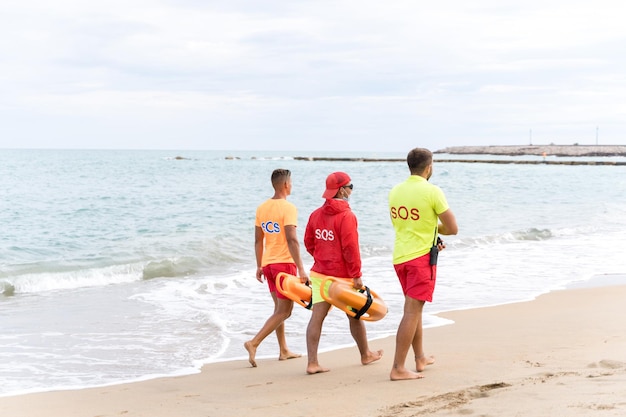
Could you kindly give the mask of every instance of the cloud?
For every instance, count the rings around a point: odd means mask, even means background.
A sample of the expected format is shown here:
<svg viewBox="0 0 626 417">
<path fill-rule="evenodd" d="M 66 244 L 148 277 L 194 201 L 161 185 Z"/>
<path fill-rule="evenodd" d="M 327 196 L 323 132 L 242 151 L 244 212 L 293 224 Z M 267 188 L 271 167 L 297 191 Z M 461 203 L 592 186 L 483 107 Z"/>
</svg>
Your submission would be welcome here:
<svg viewBox="0 0 626 417">
<path fill-rule="evenodd" d="M 26 0 L 19 2 L 7 1 L 0 23 L 0 147 L 100 147 L 224 149 L 394 150 L 401 152 L 418 141 L 432 148 L 464 144 L 501 144 L 526 143 L 530 128 L 537 141 L 564 143 L 595 141 L 595 128 L 600 125 L 605 143 L 623 143 L 626 132 L 624 76 L 626 29 L 620 21 L 622 2 L 603 0 L 591 4 L 585 1 L 447 1 L 426 5 L 412 1 L 242 1 L 106 1 L 95 4 L 66 0 L 52 2 Z"/>
</svg>

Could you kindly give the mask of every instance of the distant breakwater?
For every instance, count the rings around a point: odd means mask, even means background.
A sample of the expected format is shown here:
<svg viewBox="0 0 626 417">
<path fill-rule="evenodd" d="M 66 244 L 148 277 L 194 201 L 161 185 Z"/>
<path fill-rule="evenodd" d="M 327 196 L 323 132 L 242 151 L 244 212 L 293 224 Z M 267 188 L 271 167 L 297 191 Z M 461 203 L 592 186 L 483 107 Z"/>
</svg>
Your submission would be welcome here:
<svg viewBox="0 0 626 417">
<path fill-rule="evenodd" d="M 449 147 L 433 152 L 438 154 L 491 155 L 518 156 L 528 155 L 569 157 L 626 156 L 626 145 L 554 145 L 522 145 L 500 146 L 461 146 Z"/>
<path fill-rule="evenodd" d="M 440 159 L 435 156 L 435 163 L 477 163 L 500 164 L 569 165 L 602 165 L 625 166 L 626 162 L 622 161 L 559 160 L 544 159 L 549 156 L 566 157 L 626 157 L 626 145 L 511 145 L 509 146 L 463 146 L 449 147 L 432 152 L 436 154 L 457 155 L 490 155 L 513 156 L 544 156 L 543 160 L 507 160 L 467 159 L 454 159 L 450 158 Z M 296 156 L 293 160 L 304 161 L 360 162 L 406 162 L 406 158 L 380 158 L 346 157 Z M 239 159 L 241 158 L 229 156 L 225 159 Z"/>
<path fill-rule="evenodd" d="M 626 145 L 512 145 L 508 146 L 464 146 L 448 147 L 434 152 L 434 154 L 463 155 L 490 155 L 513 156 L 525 156 L 530 155 L 543 156 L 544 160 L 496 160 L 474 159 L 439 159 L 435 157 L 435 163 L 456 163 L 460 162 L 472 163 L 508 164 L 561 165 L 626 165 L 626 162 L 617 161 L 559 160 L 548 160 L 544 159 L 549 156 L 566 157 L 593 157 L 626 156 Z M 296 157 L 295 160 L 322 161 L 351 161 L 374 162 L 406 162 L 406 158 L 343 158 L 321 157 Z"/>
<path fill-rule="evenodd" d="M 500 164 L 522 164 L 545 165 L 626 165 L 626 162 L 614 161 L 559 161 L 515 160 L 493 160 L 471 159 L 439 159 L 435 158 L 435 163 L 477 163 Z M 326 157 L 294 157 L 295 160 L 308 161 L 324 161 L 347 162 L 406 162 L 406 158 L 366 158 Z"/>
</svg>

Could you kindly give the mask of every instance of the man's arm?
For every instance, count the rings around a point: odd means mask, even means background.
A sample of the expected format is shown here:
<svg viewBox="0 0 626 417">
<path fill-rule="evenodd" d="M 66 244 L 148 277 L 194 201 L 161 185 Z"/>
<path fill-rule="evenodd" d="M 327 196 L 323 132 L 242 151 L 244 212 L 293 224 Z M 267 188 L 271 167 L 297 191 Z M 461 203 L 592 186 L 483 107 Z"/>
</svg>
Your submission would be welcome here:
<svg viewBox="0 0 626 417">
<path fill-rule="evenodd" d="M 456 235 L 458 232 L 458 228 L 457 224 L 456 219 L 452 211 L 449 209 L 444 212 L 438 215 L 440 222 L 438 226 L 438 233 L 444 235 Z"/>
<path fill-rule="evenodd" d="M 262 262 L 263 250 L 263 243 L 264 235 L 263 231 L 261 227 L 255 226 L 255 252 L 257 268 L 256 273 L 256 277 L 259 282 L 263 282 Z"/>
<path fill-rule="evenodd" d="M 296 226 L 292 225 L 285 225 L 285 232 L 289 251 L 297 267 L 300 279 L 304 283 L 308 282 L 308 275 L 304 268 L 302 259 L 300 255 L 300 247 L 296 231 Z"/>
</svg>

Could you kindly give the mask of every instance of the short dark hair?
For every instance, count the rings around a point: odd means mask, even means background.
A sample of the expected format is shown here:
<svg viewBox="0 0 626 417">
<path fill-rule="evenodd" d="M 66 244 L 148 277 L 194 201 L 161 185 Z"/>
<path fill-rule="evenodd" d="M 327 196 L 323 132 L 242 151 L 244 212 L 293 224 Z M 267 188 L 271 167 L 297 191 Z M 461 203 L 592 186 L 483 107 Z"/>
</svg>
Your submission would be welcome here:
<svg viewBox="0 0 626 417">
<path fill-rule="evenodd" d="M 272 185 L 275 186 L 288 179 L 289 178 L 291 174 L 290 170 L 286 169 L 276 169 L 272 172 L 271 179 Z"/>
<path fill-rule="evenodd" d="M 427 167 L 431 164 L 433 160 L 433 156 L 432 152 L 427 149 L 423 148 L 415 148 L 408 152 L 407 159 L 407 163 L 409 168 L 412 175 L 417 175 L 422 174 Z"/>
</svg>

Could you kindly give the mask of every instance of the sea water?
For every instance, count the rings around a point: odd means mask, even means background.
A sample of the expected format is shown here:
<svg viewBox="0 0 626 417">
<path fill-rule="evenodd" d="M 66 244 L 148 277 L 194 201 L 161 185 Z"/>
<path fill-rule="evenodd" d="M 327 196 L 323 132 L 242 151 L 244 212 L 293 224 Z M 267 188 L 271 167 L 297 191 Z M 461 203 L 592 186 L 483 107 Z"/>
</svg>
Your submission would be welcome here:
<svg viewBox="0 0 626 417">
<path fill-rule="evenodd" d="M 354 187 L 350 203 L 358 219 L 364 281 L 386 301 L 390 313 L 382 320 L 365 324 L 370 340 L 395 334 L 402 312 L 403 298 L 391 262 L 393 231 L 388 214 L 387 195 L 391 187 L 409 176 L 405 162 L 321 161 L 298 160 L 295 156 L 321 156 L 355 158 L 405 158 L 405 153 L 352 153 L 172 151 L 0 150 L 0 395 L 94 386 L 197 372 L 204 363 L 248 358 L 242 344 L 260 329 L 273 307 L 266 285 L 255 280 L 254 217 L 256 206 L 273 194 L 269 177 L 275 167 L 292 170 L 293 193 L 288 199 L 298 206 L 300 242 L 309 214 L 323 203 L 324 177 L 338 169 L 351 175 Z M 425 306 L 425 327 L 448 324 L 435 313 L 521 301 L 605 274 L 626 273 L 626 166 L 493 164 L 458 162 L 439 162 L 430 181 L 443 189 L 460 226 L 458 236 L 443 237 L 448 247 L 439 256 L 438 280 L 433 302 Z M 332 309 L 324 325 L 320 351 L 353 345 L 345 315 Z M 306 353 L 305 332 L 310 312 L 296 305 L 286 325 L 288 344 L 293 351 Z M 277 358 L 278 349 L 274 334 L 269 336 L 258 349 L 258 358 Z M 310 267 L 313 261 L 301 245 L 305 266 Z M 436 155 L 450 160 L 452 155 Z"/>
</svg>

